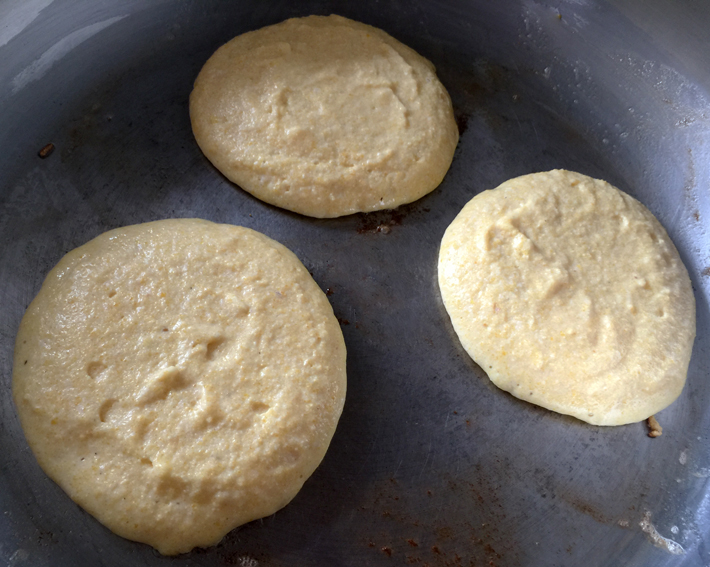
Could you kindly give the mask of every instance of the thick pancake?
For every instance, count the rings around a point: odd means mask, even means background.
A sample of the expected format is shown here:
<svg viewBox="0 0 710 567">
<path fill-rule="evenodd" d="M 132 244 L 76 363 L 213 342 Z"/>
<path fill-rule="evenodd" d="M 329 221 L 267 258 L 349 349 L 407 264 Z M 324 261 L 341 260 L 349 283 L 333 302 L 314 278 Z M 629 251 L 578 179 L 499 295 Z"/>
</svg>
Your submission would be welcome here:
<svg viewBox="0 0 710 567">
<path fill-rule="evenodd" d="M 594 424 L 615 425 L 640 421 L 671 404 L 684 386 L 695 333 L 695 302 L 688 274 L 670 238 L 655 217 L 639 202 L 605 182 L 571 172 L 558 170 L 518 177 L 473 198 L 450 225 L 443 238 L 439 258 L 439 283 L 444 303 L 463 346 L 496 385 L 522 399 Z"/>
<path fill-rule="evenodd" d="M 290 20 L 238 36 L 217 50 L 201 69 L 190 98 L 190 114 L 195 138 L 208 159 L 228 178 L 263 201 L 312 217 L 334 217 L 355 213 L 394 208 L 422 197 L 440 184 L 451 163 L 459 136 L 449 95 L 437 78 L 432 63 L 379 29 L 337 16 L 313 16 Z"/>
<path fill-rule="evenodd" d="M 166 555 L 186 552 L 196 546 L 214 545 L 235 526 L 271 514 L 288 503 L 324 457 L 342 409 L 346 388 L 344 341 L 328 300 L 295 255 L 280 244 L 250 229 L 198 220 L 167 220 L 115 229 L 68 253 L 52 271 L 22 320 L 16 343 L 13 380 L 14 398 L 26 437 L 41 466 L 75 501 L 118 535 L 150 544 Z"/>
</svg>

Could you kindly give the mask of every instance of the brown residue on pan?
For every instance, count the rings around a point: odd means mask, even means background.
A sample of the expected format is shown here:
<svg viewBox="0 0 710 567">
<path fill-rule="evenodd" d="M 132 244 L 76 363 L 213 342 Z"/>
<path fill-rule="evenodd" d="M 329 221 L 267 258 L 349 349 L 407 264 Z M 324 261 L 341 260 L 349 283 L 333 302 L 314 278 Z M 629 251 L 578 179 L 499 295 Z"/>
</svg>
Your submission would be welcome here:
<svg viewBox="0 0 710 567">
<path fill-rule="evenodd" d="M 403 480 L 394 476 L 380 479 L 373 488 L 369 505 L 361 508 L 361 512 L 368 515 L 370 528 L 363 535 L 362 542 L 380 556 L 384 546 L 391 550 L 392 558 L 398 557 L 401 562 L 422 565 L 449 567 L 468 565 L 493 567 L 517 563 L 519 558 L 515 541 L 501 524 L 506 524 L 506 513 L 498 496 L 501 486 L 497 474 L 494 481 L 488 479 L 481 466 L 477 465 L 465 478 L 445 478 L 445 486 L 424 488 L 419 493 L 413 493 Z M 482 511 L 486 521 L 458 520 L 451 522 L 439 515 L 426 513 L 422 516 L 414 511 L 415 504 L 429 501 L 428 509 L 436 509 L 436 498 L 441 492 L 455 492 L 457 497 Z"/>
<path fill-rule="evenodd" d="M 395 209 L 390 209 L 375 211 L 367 213 L 359 213 L 356 217 L 361 224 L 357 229 L 357 234 L 389 234 L 396 227 L 402 225 L 404 220 L 411 215 L 422 216 L 431 211 L 431 209 L 422 205 L 418 200 L 413 203 L 409 203 L 401 205 Z"/>
<path fill-rule="evenodd" d="M 393 227 L 401 225 L 404 217 L 403 210 L 388 210 L 386 211 L 380 211 L 371 213 L 363 214 L 361 218 L 362 223 L 360 228 L 357 229 L 358 234 L 375 233 L 389 234 Z"/>
<path fill-rule="evenodd" d="M 662 435 L 662 428 L 654 416 L 650 416 L 647 420 L 647 425 L 649 430 L 648 435 L 649 437 L 654 438 L 658 437 Z"/>
<path fill-rule="evenodd" d="M 455 119 L 458 129 L 460 137 L 466 131 L 468 126 L 469 114 L 463 112 L 455 111 Z"/>
<path fill-rule="evenodd" d="M 600 524 L 613 524 L 613 521 L 587 503 L 586 502 L 578 501 L 573 498 L 565 498 L 571 506 L 580 512 L 590 517 Z"/>
</svg>

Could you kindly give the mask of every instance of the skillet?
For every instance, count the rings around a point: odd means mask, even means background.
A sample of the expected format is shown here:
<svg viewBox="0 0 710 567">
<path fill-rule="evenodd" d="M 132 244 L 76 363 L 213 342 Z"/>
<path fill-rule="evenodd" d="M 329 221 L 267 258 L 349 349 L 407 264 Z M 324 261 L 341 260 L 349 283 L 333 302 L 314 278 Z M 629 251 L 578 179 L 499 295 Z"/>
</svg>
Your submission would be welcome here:
<svg viewBox="0 0 710 567">
<path fill-rule="evenodd" d="M 243 566 L 321 565 L 702 566 L 710 564 L 708 479 L 710 475 L 708 353 L 710 134 L 710 4 L 685 0 L 512 0 L 496 3 L 479 0 L 256 1 L 0 0 L 0 367 L 2 374 L 0 405 L 0 564 L 44 566 L 107 565 Z M 343 416 L 326 458 L 295 500 L 276 514 L 233 531 L 217 547 L 165 559 L 149 547 L 119 539 L 76 506 L 39 469 L 21 433 L 10 394 L 14 337 L 23 313 L 51 267 L 69 250 L 110 228 L 169 217 L 198 217 L 255 228 L 294 250 L 330 297 L 348 346 L 348 395 Z M 436 283 L 438 245 L 445 229 L 469 198 L 513 176 L 562 167 L 607 180 L 645 203 L 667 229 L 687 266 L 696 292 L 698 333 L 685 390 L 678 400 L 657 416 L 665 433 L 651 440 L 643 423 L 613 428 L 596 427 L 526 404 L 496 389 L 462 349 L 445 314 Z M 187 106 L 192 83 L 203 63 L 218 46 L 241 32 L 309 14 L 337 13 L 381 28 L 433 61 L 453 100 L 462 139 L 443 185 L 423 199 L 391 211 L 326 220 L 309 219 L 261 203 L 228 182 L 204 159 L 191 135 Z M 50 142 L 56 150 L 43 160 L 36 154 Z"/>
</svg>

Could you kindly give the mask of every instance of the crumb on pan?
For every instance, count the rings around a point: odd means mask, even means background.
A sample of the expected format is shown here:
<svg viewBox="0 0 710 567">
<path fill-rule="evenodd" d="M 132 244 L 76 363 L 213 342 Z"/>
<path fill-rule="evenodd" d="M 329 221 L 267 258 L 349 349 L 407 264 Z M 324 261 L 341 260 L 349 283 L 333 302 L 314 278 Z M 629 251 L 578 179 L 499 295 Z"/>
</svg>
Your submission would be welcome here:
<svg viewBox="0 0 710 567">
<path fill-rule="evenodd" d="M 43 148 L 39 150 L 38 155 L 41 159 L 44 159 L 50 156 L 53 152 L 55 148 L 54 144 L 50 143 L 47 143 Z"/>
<path fill-rule="evenodd" d="M 654 416 L 650 416 L 647 420 L 647 424 L 649 431 L 648 436 L 652 438 L 658 437 L 662 435 L 662 428 Z"/>
</svg>

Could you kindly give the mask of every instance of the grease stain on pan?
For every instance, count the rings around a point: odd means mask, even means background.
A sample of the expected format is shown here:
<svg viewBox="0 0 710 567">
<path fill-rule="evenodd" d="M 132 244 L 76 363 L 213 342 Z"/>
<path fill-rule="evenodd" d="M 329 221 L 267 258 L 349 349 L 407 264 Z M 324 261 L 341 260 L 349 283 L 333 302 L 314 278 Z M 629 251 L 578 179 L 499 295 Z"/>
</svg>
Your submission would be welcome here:
<svg viewBox="0 0 710 567">
<path fill-rule="evenodd" d="M 647 511 L 639 524 L 643 532 L 646 533 L 650 541 L 657 547 L 665 550 L 674 555 L 680 555 L 685 554 L 684 548 L 678 543 L 668 538 L 662 537 L 650 520 L 651 516 L 651 512 Z"/>
<path fill-rule="evenodd" d="M 51 68 L 54 64 L 79 45 L 104 29 L 128 16 L 126 15 L 113 17 L 81 28 L 73 32 L 60 40 L 47 50 L 39 57 L 12 79 L 12 94 L 14 95 L 29 84 L 42 78 Z"/>
</svg>

